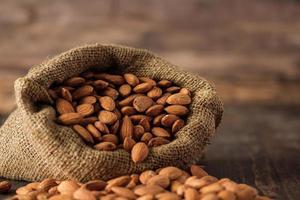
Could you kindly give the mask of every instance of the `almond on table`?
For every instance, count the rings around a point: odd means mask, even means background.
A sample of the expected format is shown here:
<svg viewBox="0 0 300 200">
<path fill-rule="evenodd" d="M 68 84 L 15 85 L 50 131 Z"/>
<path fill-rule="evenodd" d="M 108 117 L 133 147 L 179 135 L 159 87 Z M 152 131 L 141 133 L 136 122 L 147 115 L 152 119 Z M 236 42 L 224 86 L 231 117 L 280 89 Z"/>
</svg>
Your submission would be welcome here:
<svg viewBox="0 0 300 200">
<path fill-rule="evenodd" d="M 101 151 L 113 151 L 119 149 L 123 149 L 131 154 L 132 162 L 139 163 L 146 159 L 151 148 L 167 144 L 174 140 L 178 131 L 185 126 L 185 121 L 189 111 L 188 107 L 192 100 L 191 91 L 187 88 L 182 88 L 176 85 L 171 80 L 158 80 L 148 77 L 139 77 L 132 73 L 118 74 L 100 73 L 87 71 L 70 78 L 49 88 L 49 94 L 55 101 L 55 108 L 57 112 L 57 122 L 66 126 L 72 126 L 73 129 L 87 145 Z"/>
</svg>

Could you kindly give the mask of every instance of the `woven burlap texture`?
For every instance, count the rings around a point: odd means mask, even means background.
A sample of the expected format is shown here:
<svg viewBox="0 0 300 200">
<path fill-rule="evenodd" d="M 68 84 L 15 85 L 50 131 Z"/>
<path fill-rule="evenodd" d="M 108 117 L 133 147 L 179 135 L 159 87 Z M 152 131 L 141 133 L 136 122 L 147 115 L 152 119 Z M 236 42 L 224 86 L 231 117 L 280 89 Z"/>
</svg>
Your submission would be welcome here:
<svg viewBox="0 0 300 200">
<path fill-rule="evenodd" d="M 60 179 L 74 179 L 85 181 L 98 178 L 106 180 L 117 176 L 132 173 L 137 173 L 147 169 L 153 169 L 171 165 L 185 168 L 187 164 L 197 162 L 202 154 L 205 146 L 215 131 L 221 120 L 223 108 L 220 100 L 213 87 L 204 79 L 192 73 L 182 71 L 168 62 L 145 50 L 115 45 L 105 45 L 95 44 L 72 49 L 53 58 L 39 65 L 33 67 L 25 77 L 20 78 L 15 81 L 15 93 L 17 108 L 8 118 L 0 129 L 0 176 L 12 179 L 33 181 L 37 181 L 50 177 Z M 110 152 L 96 150 L 85 144 L 77 134 L 69 127 L 60 125 L 55 123 L 56 113 L 52 106 L 53 102 L 47 92 L 47 88 L 55 81 L 62 81 L 89 69 L 94 69 L 102 71 L 110 70 L 115 73 L 131 72 L 139 76 L 147 76 L 158 80 L 167 79 L 182 87 L 188 87 L 192 92 L 192 102 L 190 106 L 191 112 L 188 117 L 186 126 L 179 131 L 175 140 L 168 144 L 150 149 L 150 154 L 146 160 L 138 164 L 133 163 L 128 152 L 122 149 Z"/>
</svg>

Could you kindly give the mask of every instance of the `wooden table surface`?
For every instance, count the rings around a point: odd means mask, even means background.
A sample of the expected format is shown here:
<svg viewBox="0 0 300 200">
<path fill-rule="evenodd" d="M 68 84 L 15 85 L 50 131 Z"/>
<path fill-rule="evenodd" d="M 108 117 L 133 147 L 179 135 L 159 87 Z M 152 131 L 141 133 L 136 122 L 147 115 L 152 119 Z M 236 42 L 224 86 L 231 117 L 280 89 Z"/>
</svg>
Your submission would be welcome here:
<svg viewBox="0 0 300 200">
<path fill-rule="evenodd" d="M 228 0 L 224 1 L 210 0 L 186 0 L 184 4 L 179 0 L 154 1 L 140 0 L 92 0 L 87 2 L 83 0 L 70 1 L 64 0 L 30 0 L 26 1 L 10 0 L 2 0 L 0 10 L 0 117 L 3 121 L 15 107 L 13 91 L 13 83 L 15 79 L 26 74 L 31 66 L 70 48 L 87 43 L 115 43 L 148 49 L 188 71 L 200 74 L 215 85 L 225 104 L 225 110 L 222 123 L 208 150 L 203 163 L 209 173 L 218 177 L 228 177 L 236 181 L 250 184 L 258 188 L 261 193 L 282 200 L 300 200 L 300 47 L 300 0 Z M 16 181 L 15 187 L 25 183 Z M 0 195 L 0 200 L 9 196 Z"/>
</svg>

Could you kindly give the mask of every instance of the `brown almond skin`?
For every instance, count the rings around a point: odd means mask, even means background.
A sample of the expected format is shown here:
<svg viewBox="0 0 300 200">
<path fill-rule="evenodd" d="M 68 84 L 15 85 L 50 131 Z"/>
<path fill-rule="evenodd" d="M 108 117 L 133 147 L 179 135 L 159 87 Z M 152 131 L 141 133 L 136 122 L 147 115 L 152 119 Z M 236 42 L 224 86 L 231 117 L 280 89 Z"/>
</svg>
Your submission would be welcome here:
<svg viewBox="0 0 300 200">
<path fill-rule="evenodd" d="M 98 141 L 100 141 L 101 137 L 101 132 L 92 124 L 88 124 L 86 127 L 86 128 L 93 137 Z"/>
<path fill-rule="evenodd" d="M 67 113 L 60 115 L 58 118 L 58 119 L 62 124 L 67 125 L 79 124 L 82 123 L 83 119 L 83 116 L 81 114 L 77 113 Z"/>
<path fill-rule="evenodd" d="M 127 83 L 133 87 L 134 87 L 139 84 L 140 81 L 139 80 L 134 74 L 129 73 L 125 73 L 124 76 L 125 79 Z"/>
<path fill-rule="evenodd" d="M 74 113 L 75 111 L 71 103 L 68 101 L 64 99 L 60 98 L 59 97 L 56 101 L 56 108 L 57 112 L 61 115 L 67 113 Z"/>
<path fill-rule="evenodd" d="M 130 189 L 123 187 L 119 187 L 115 186 L 111 188 L 112 191 L 119 196 L 129 199 L 136 199 L 137 197 Z"/>
<path fill-rule="evenodd" d="M 131 106 L 125 106 L 121 108 L 121 113 L 124 115 L 128 115 L 128 116 L 132 115 L 137 114 L 137 112 L 135 108 Z"/>
<path fill-rule="evenodd" d="M 109 111 L 103 110 L 99 112 L 99 116 L 98 117 L 100 122 L 102 122 L 102 123 L 111 125 L 115 123 L 118 119 L 117 115 L 114 113 Z"/>
<path fill-rule="evenodd" d="M 159 175 L 163 175 L 167 176 L 170 180 L 175 180 L 181 177 L 183 173 L 184 172 L 180 169 L 176 167 L 170 166 L 168 167 L 166 167 L 162 169 L 159 171 Z"/>
<path fill-rule="evenodd" d="M 157 98 L 161 97 L 162 93 L 162 90 L 158 87 L 153 87 L 149 92 L 148 90 L 147 96 L 153 99 L 159 99 Z"/>
<path fill-rule="evenodd" d="M 151 118 L 148 116 L 140 114 L 135 114 L 137 115 L 131 115 L 130 118 L 132 121 L 132 122 L 137 124 L 140 123 L 141 120 L 145 118 L 149 121 L 151 121 Z"/>
<path fill-rule="evenodd" d="M 178 121 L 179 117 L 177 116 L 172 114 L 168 114 L 164 116 L 161 120 L 161 124 L 166 127 L 172 127 L 172 126 L 177 119 Z"/>
<path fill-rule="evenodd" d="M 105 188 L 107 185 L 107 183 L 101 180 L 91 180 L 93 181 L 89 181 L 82 185 L 82 188 L 84 188 L 91 191 L 100 191 L 104 189 L 105 189 Z"/>
<path fill-rule="evenodd" d="M 192 175 L 197 177 L 200 178 L 201 178 L 208 175 L 208 173 L 199 166 L 197 165 L 191 165 L 190 170 L 190 171 Z"/>
<path fill-rule="evenodd" d="M 132 149 L 131 154 L 132 161 L 136 163 L 139 163 L 143 161 L 147 158 L 149 151 L 148 147 L 145 143 L 141 142 L 139 142 L 135 144 Z"/>
<path fill-rule="evenodd" d="M 110 96 L 103 96 L 105 97 L 100 97 L 99 100 L 100 104 L 102 108 L 108 111 L 112 111 L 115 110 L 116 107 L 115 102 Z"/>
<path fill-rule="evenodd" d="M 102 140 L 102 142 L 111 142 L 115 144 L 116 145 L 118 145 L 119 141 L 118 137 L 116 135 L 112 134 L 105 134 L 107 135 L 103 135 Z"/>
<path fill-rule="evenodd" d="M 153 138 L 153 135 L 149 132 L 145 132 L 140 139 L 140 141 L 147 143 Z"/>
<path fill-rule="evenodd" d="M 161 80 L 156 84 L 160 87 L 165 88 L 172 86 L 172 82 L 168 80 Z"/>
<path fill-rule="evenodd" d="M 124 140 L 123 144 L 123 148 L 128 152 L 132 152 L 131 151 L 133 147 L 136 143 L 135 140 L 130 137 L 126 137 Z"/>
<path fill-rule="evenodd" d="M 166 105 L 166 101 L 169 96 L 171 96 L 171 93 L 166 93 L 161 96 L 163 97 L 160 97 L 160 98 L 156 100 L 156 103 L 162 105 Z"/>
<path fill-rule="evenodd" d="M 168 176 L 164 175 L 156 175 L 152 177 L 147 181 L 147 185 L 157 185 L 162 187 L 163 188 L 167 188 L 170 184 L 170 178 L 169 180 Z"/>
<path fill-rule="evenodd" d="M 142 83 L 138 85 L 133 88 L 133 91 L 137 93 L 145 93 L 149 91 L 153 88 L 153 84 L 152 84 L 148 82 L 144 82 L 146 83 Z"/>
<path fill-rule="evenodd" d="M 102 142 L 97 144 L 93 147 L 96 149 L 102 151 L 112 151 L 117 149 L 117 147 L 114 143 L 110 142 Z"/>
<path fill-rule="evenodd" d="M 170 143 L 171 142 L 167 139 L 160 137 L 154 137 L 156 138 L 152 138 L 148 143 L 148 146 L 151 147 L 155 147 L 166 144 Z"/>
<path fill-rule="evenodd" d="M 86 96 L 88 96 L 92 94 L 94 90 L 92 86 L 88 85 L 84 85 L 86 86 L 83 86 L 75 90 L 72 94 L 73 99 L 76 100 Z"/>
<path fill-rule="evenodd" d="M 115 134 L 117 134 L 119 132 L 120 126 L 120 120 L 118 120 L 110 127 L 109 131 L 110 129 L 110 133 Z"/>
<path fill-rule="evenodd" d="M 186 88 L 183 88 L 178 92 L 184 94 L 191 96 L 191 94 L 190 90 Z"/>
<path fill-rule="evenodd" d="M 132 104 L 135 98 L 139 96 L 141 96 L 141 94 L 133 94 L 129 96 L 119 102 L 119 106 L 123 107 L 126 106 L 132 106 Z"/>
<path fill-rule="evenodd" d="M 123 119 L 123 121 L 121 127 L 120 134 L 123 141 L 126 137 L 133 137 L 133 130 L 134 132 L 133 127 L 134 129 L 133 124 L 131 120 L 128 116 L 125 116 Z"/>
<path fill-rule="evenodd" d="M 163 112 L 164 108 L 164 106 L 162 105 L 154 105 L 150 107 L 146 110 L 145 114 L 149 116 L 154 117 L 158 115 L 162 112 Z"/>
<path fill-rule="evenodd" d="M 168 97 L 166 101 L 168 104 L 175 105 L 187 105 L 191 103 L 191 97 L 189 95 L 181 93 L 177 93 L 175 94 L 174 94 Z"/>
<path fill-rule="evenodd" d="M 179 105 L 173 105 L 166 107 L 165 110 L 167 113 L 172 114 L 179 116 L 183 116 L 187 114 L 188 114 L 189 110 L 185 106 Z"/>
<path fill-rule="evenodd" d="M 81 114 L 83 116 L 88 116 L 94 113 L 94 106 L 91 104 L 84 103 L 86 104 L 81 104 L 76 107 L 76 112 Z"/>
<path fill-rule="evenodd" d="M 95 88 L 100 89 L 104 89 L 109 86 L 109 83 L 105 81 L 101 80 L 96 80 L 92 83 Z"/>
<path fill-rule="evenodd" d="M 145 83 L 149 83 L 153 85 L 154 86 L 156 86 L 156 81 L 148 77 L 139 77 L 140 82 Z"/>
<path fill-rule="evenodd" d="M 1 181 L 0 184 L 0 194 L 8 193 L 10 190 L 12 186 L 12 184 L 10 182 L 6 181 Z"/>
<path fill-rule="evenodd" d="M 71 102 L 72 102 L 73 97 L 72 96 L 70 92 L 70 91 L 65 88 L 62 88 L 61 90 L 61 94 L 62 98 L 63 98 L 68 101 Z"/>
<path fill-rule="evenodd" d="M 158 137 L 168 138 L 171 137 L 170 133 L 163 128 L 159 127 L 153 127 L 151 131 L 153 135 L 157 136 Z"/>
<path fill-rule="evenodd" d="M 93 75 L 98 79 L 101 79 L 106 81 L 115 85 L 121 85 L 125 83 L 125 79 L 122 77 L 124 76 L 111 74 L 104 73 L 100 73 L 102 74 L 97 74 Z"/>
<path fill-rule="evenodd" d="M 145 96 L 139 96 L 135 98 L 133 102 L 133 107 L 139 112 L 143 112 L 147 110 L 148 108 L 154 104 L 153 100 L 149 97 Z"/>
<path fill-rule="evenodd" d="M 140 125 L 143 126 L 144 130 L 148 132 L 151 130 L 151 126 L 149 120 L 146 118 L 142 118 L 139 122 Z"/>
<path fill-rule="evenodd" d="M 131 86 L 128 84 L 123 84 L 125 85 L 121 85 L 119 89 L 119 91 L 120 95 L 124 97 L 129 95 L 130 93 L 131 95 Z"/>
<path fill-rule="evenodd" d="M 109 134 L 109 130 L 107 126 L 105 126 L 107 125 L 99 121 L 96 121 L 94 124 L 94 125 L 100 132 L 105 134 Z"/>
<path fill-rule="evenodd" d="M 68 79 L 65 81 L 66 86 L 67 85 L 73 87 L 77 87 L 85 83 L 85 79 L 81 77 L 73 77 Z"/>
<path fill-rule="evenodd" d="M 172 127 L 171 131 L 172 129 L 172 133 L 176 133 L 177 132 L 182 128 L 185 126 L 184 120 L 180 119 L 176 120 L 173 124 Z"/>
<path fill-rule="evenodd" d="M 153 119 L 153 126 L 161 126 L 162 125 L 161 122 L 162 118 L 167 114 L 161 114 L 157 116 Z"/>
<path fill-rule="evenodd" d="M 136 125 L 135 127 L 134 125 L 134 132 L 133 130 L 134 134 L 134 138 L 140 139 L 143 135 L 145 132 L 144 127 L 140 125 Z"/>
<path fill-rule="evenodd" d="M 97 102 L 97 98 L 94 96 L 87 96 L 81 99 L 79 104 L 85 104 L 83 103 L 91 104 L 95 104 Z"/>
<path fill-rule="evenodd" d="M 67 180 L 66 181 L 62 181 L 57 187 L 57 189 L 60 194 L 71 195 L 80 187 L 75 181 Z"/>
<path fill-rule="evenodd" d="M 174 93 L 178 93 L 179 92 L 181 88 L 177 86 L 170 86 L 172 87 L 168 87 L 165 91 L 165 92 L 169 92 L 173 94 Z"/>
<path fill-rule="evenodd" d="M 82 126 L 80 125 L 74 125 L 73 128 L 81 137 L 85 142 L 92 144 L 94 143 L 94 140 L 92 136 L 89 131 Z"/>
<path fill-rule="evenodd" d="M 119 92 L 115 89 L 111 87 L 106 87 L 105 89 L 100 91 L 100 94 L 103 96 L 108 96 L 112 98 L 114 100 L 116 100 L 118 98 L 119 94 Z"/>
</svg>

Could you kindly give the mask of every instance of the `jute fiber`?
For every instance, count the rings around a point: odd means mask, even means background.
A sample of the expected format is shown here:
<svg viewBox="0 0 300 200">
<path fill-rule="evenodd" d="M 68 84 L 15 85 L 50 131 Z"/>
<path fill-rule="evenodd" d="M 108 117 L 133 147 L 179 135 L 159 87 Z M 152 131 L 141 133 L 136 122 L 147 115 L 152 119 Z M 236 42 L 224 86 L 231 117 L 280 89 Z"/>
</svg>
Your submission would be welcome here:
<svg viewBox="0 0 300 200">
<path fill-rule="evenodd" d="M 99 178 L 104 180 L 126 174 L 137 173 L 147 169 L 153 169 L 171 165 L 185 168 L 190 163 L 197 162 L 201 156 L 205 147 L 221 120 L 223 108 L 220 100 L 213 87 L 204 79 L 192 73 L 182 71 L 168 62 L 145 50 L 113 45 L 106 45 L 94 44 L 73 49 L 59 55 L 39 65 L 33 67 L 25 77 L 20 78 L 15 81 L 15 94 L 17 106 L 16 110 L 12 112 L 0 130 L 0 176 L 12 179 L 33 181 L 37 181 L 50 177 L 61 179 L 74 179 L 85 181 Z M 146 160 L 138 164 L 133 163 L 128 152 L 122 149 L 110 152 L 96 150 L 85 144 L 77 134 L 69 127 L 55 123 L 56 113 L 52 106 L 53 102 L 47 92 L 47 88 L 55 81 L 61 81 L 90 69 L 95 69 L 99 71 L 109 71 L 115 73 L 131 72 L 139 76 L 147 76 L 158 80 L 167 79 L 182 87 L 188 87 L 192 92 L 192 102 L 190 106 L 191 112 L 187 120 L 187 125 L 178 132 L 175 140 L 168 144 L 150 149 L 150 154 Z"/>
</svg>

